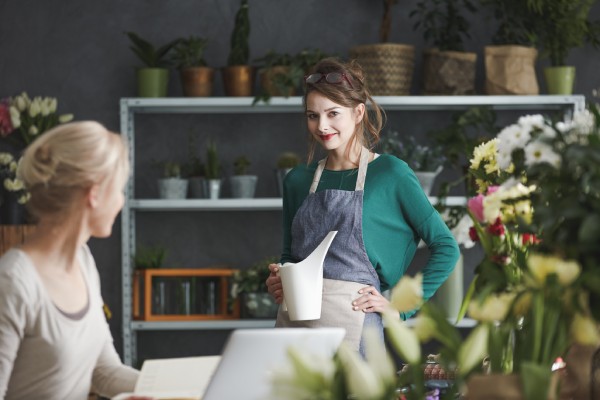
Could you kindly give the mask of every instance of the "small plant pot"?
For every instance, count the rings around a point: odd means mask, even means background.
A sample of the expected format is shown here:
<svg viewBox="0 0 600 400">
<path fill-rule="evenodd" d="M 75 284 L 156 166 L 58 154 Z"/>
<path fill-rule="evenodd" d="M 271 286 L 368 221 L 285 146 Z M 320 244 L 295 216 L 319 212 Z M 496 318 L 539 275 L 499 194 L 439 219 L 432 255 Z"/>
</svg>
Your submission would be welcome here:
<svg viewBox="0 0 600 400">
<path fill-rule="evenodd" d="M 263 90 L 265 92 L 270 96 L 282 96 L 287 97 L 295 95 L 296 89 L 295 87 L 285 88 L 285 92 L 275 84 L 275 80 L 278 75 L 285 75 L 289 74 L 290 68 L 289 66 L 275 66 L 259 71 L 260 79 L 260 83 Z"/>
<path fill-rule="evenodd" d="M 219 179 L 209 179 L 207 184 L 208 190 L 208 198 L 213 199 L 219 199 L 221 190 L 221 180 Z"/>
<path fill-rule="evenodd" d="M 189 184 L 188 187 L 188 198 L 207 198 L 208 196 L 207 180 L 203 177 L 193 177 L 188 179 Z"/>
<path fill-rule="evenodd" d="M 190 97 L 207 97 L 212 95 L 213 87 L 213 81 L 214 69 L 207 67 L 189 67 L 181 70 L 180 73 L 183 91 L 185 96 Z"/>
<path fill-rule="evenodd" d="M 164 68 L 141 68 L 137 70 L 138 97 L 166 97 L 169 77 L 169 70 Z"/>
<path fill-rule="evenodd" d="M 225 92 L 227 96 L 242 97 L 252 96 L 255 77 L 255 68 L 248 65 L 241 66 L 232 66 L 221 68 Z"/>
<path fill-rule="evenodd" d="M 575 66 L 559 66 L 557 67 L 548 67 L 544 68 L 544 74 L 547 90 L 547 94 L 552 95 L 571 95 L 573 92 L 575 77 Z"/>
<path fill-rule="evenodd" d="M 281 169 L 276 169 L 275 172 L 277 183 L 279 197 L 283 197 L 283 181 L 285 177 L 292 169 L 293 168 L 285 168 Z"/>
<path fill-rule="evenodd" d="M 187 194 L 188 185 L 188 181 L 186 179 L 176 178 L 164 178 L 158 180 L 160 198 L 165 199 L 185 199 Z"/>
<path fill-rule="evenodd" d="M 268 293 L 243 293 L 242 312 L 242 318 L 276 318 L 278 308 L 278 304 L 276 304 L 272 296 Z"/>
<path fill-rule="evenodd" d="M 253 198 L 255 195 L 256 186 L 258 177 L 254 175 L 239 175 L 230 177 L 231 191 L 233 198 Z"/>
<path fill-rule="evenodd" d="M 440 172 L 441 172 L 442 168 L 440 167 L 435 171 L 431 172 L 419 171 L 415 171 L 415 174 L 419 180 L 422 188 L 426 195 L 430 195 L 434 185 L 435 179 Z"/>
</svg>

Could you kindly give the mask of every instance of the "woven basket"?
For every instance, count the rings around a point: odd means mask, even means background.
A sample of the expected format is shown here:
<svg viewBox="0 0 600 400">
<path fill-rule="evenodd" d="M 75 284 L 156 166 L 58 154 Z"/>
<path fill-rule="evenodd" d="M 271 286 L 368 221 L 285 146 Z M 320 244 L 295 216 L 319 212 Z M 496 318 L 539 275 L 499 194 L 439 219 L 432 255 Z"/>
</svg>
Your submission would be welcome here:
<svg viewBox="0 0 600 400">
<path fill-rule="evenodd" d="M 477 54 L 473 53 L 450 51 L 440 51 L 436 49 L 430 49 L 423 52 L 424 95 L 469 95 L 475 93 L 475 75 Z"/>
<path fill-rule="evenodd" d="M 356 59 L 362 67 L 366 76 L 367 84 L 372 95 L 388 96 L 391 95 L 409 95 L 412 81 L 415 53 L 414 46 L 408 45 L 389 43 L 384 43 L 380 44 L 366 45 L 355 46 L 349 50 L 350 58 Z"/>
</svg>

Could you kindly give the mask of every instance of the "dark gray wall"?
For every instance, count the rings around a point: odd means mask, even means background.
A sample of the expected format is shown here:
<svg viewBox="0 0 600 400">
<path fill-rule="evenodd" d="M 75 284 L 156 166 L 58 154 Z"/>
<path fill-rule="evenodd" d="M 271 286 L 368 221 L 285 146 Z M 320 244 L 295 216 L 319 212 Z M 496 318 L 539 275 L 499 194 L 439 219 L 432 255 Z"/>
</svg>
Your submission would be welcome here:
<svg viewBox="0 0 600 400">
<path fill-rule="evenodd" d="M 78 120 L 91 119 L 100 121 L 113 130 L 119 130 L 119 98 L 135 96 L 134 68 L 139 63 L 130 50 L 124 31 L 133 31 L 159 45 L 180 36 L 199 35 L 210 39 L 205 58 L 212 67 L 225 65 L 234 15 L 239 4 L 238 0 L 107 0 L 94 2 L 70 0 L 55 1 L 1 0 L 0 5 L 0 97 L 27 91 L 31 95 L 58 96 L 60 112 L 73 112 Z M 185 142 L 189 131 L 198 136 L 200 145 L 208 137 L 216 137 L 228 168 L 233 157 L 243 152 L 249 153 L 260 179 L 258 196 L 274 196 L 276 192 L 272 170 L 275 156 L 282 150 L 304 151 L 304 130 L 299 113 L 273 116 L 148 116 L 138 121 L 137 134 L 146 136 L 136 149 L 140 164 L 137 170 L 139 192 L 155 196 L 154 179 L 159 172 L 151 165 L 154 160 L 184 159 L 187 153 Z M 250 44 L 252 58 L 260 58 L 268 49 L 294 53 L 308 46 L 346 57 L 351 46 L 377 42 L 383 1 L 370 0 L 288 1 L 268 0 L 250 0 L 251 33 Z M 171 240 L 168 262 L 174 265 L 202 266 L 224 262 L 236 267 L 242 267 L 267 255 L 279 253 L 280 219 L 278 213 L 215 214 L 158 215 L 156 220 L 144 219 L 139 222 L 148 240 Z M 119 349 L 121 347 L 120 225 L 117 221 L 113 237 L 105 240 L 92 240 L 91 244 L 102 278 L 104 296 L 114 313 L 111 325 Z M 218 352 L 223 338 L 203 332 L 143 334 L 139 342 L 156 345 L 156 350 L 147 356 Z M 417 0 L 404 0 L 394 7 L 391 41 L 415 44 L 417 55 L 412 93 L 419 94 L 421 54 L 424 45 L 421 32 L 414 32 L 408 14 L 415 6 Z M 600 54 L 589 47 L 573 50 L 568 61 L 578 67 L 575 92 L 589 96 L 600 84 L 599 74 Z M 425 113 L 393 116 L 390 123 L 397 129 L 423 135 L 429 127 L 442 126 L 447 122 L 448 114 Z M 480 13 L 469 17 L 473 24 L 471 39 L 466 42 L 467 49 L 479 53 L 477 87 L 481 93 L 483 75 L 482 48 L 488 42 L 494 27 Z M 182 96 L 177 76 L 173 71 L 168 96 Z M 220 77 L 218 73 L 215 79 L 215 95 L 224 95 Z M 174 341 L 184 342 L 183 349 L 164 345 Z M 600 19 L 600 10 L 596 7 L 592 15 Z M 541 60 L 538 64 L 540 69 L 548 62 Z"/>
</svg>

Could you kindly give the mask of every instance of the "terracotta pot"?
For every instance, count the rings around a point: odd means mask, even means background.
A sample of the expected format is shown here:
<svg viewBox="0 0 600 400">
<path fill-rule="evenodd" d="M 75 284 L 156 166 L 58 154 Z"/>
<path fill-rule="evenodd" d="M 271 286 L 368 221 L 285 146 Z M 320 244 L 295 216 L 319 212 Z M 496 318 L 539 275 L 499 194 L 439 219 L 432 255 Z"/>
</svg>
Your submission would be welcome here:
<svg viewBox="0 0 600 400">
<path fill-rule="evenodd" d="M 264 69 L 259 72 L 261 86 L 264 92 L 270 96 L 282 96 L 286 97 L 293 96 L 296 91 L 296 87 L 292 88 L 293 87 L 286 88 L 285 92 L 281 90 L 275 85 L 274 80 L 277 75 L 285 75 L 289 73 L 290 67 L 286 66 L 274 66 L 269 68 Z"/>
<path fill-rule="evenodd" d="M 240 66 L 229 66 L 221 69 L 226 96 L 243 97 L 252 96 L 255 77 L 255 68 L 248 65 L 244 65 Z"/>
<path fill-rule="evenodd" d="M 190 97 L 207 97 L 212 95 L 214 70 L 213 68 L 205 67 L 190 67 L 181 69 L 180 73 L 183 91 L 185 96 Z"/>
</svg>

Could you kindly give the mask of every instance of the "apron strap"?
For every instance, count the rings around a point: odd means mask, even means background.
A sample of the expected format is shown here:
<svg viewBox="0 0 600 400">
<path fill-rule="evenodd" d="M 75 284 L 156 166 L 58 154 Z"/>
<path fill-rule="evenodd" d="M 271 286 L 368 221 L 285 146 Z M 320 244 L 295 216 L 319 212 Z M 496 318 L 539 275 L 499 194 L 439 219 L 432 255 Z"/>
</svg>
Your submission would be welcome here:
<svg viewBox="0 0 600 400">
<path fill-rule="evenodd" d="M 356 191 L 360 191 L 364 190 L 364 186 L 366 178 L 366 174 L 368 165 L 370 152 L 363 147 L 361 151 L 358 173 L 355 189 Z M 309 192 L 310 193 L 315 193 L 321 178 L 323 170 L 325 169 L 327 158 L 323 158 L 325 159 L 320 160 L 317 166 Z"/>
</svg>

